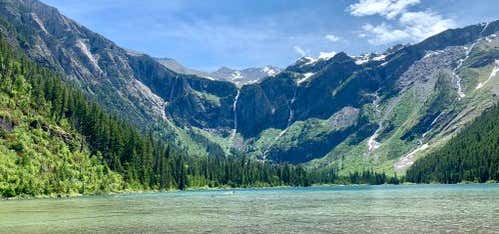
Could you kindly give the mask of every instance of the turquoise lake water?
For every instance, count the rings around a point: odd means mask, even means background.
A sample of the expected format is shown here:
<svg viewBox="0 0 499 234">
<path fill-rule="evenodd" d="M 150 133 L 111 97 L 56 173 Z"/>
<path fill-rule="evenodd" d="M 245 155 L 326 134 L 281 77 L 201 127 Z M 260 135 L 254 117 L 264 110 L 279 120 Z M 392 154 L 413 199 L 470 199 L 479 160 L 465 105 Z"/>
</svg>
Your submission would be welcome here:
<svg viewBox="0 0 499 234">
<path fill-rule="evenodd" d="M 0 202 L 0 233 L 108 233 L 112 232 L 129 233 L 367 233 L 499 233 L 499 184 L 471 184 L 469 185 L 411 185 L 353 186 L 339 186 L 296 188 L 250 189 L 136 194 L 107 196 L 94 196 L 66 199 L 12 200 Z"/>
</svg>

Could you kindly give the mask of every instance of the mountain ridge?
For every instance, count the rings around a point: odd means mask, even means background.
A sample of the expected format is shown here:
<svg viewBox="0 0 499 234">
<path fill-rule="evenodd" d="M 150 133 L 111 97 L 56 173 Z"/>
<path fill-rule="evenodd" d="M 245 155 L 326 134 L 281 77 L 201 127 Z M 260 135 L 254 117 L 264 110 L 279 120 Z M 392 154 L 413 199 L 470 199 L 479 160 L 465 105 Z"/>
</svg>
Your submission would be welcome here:
<svg viewBox="0 0 499 234">
<path fill-rule="evenodd" d="M 492 74 L 497 58 L 499 21 L 447 30 L 413 45 L 398 46 L 383 53 L 351 57 L 342 51 L 327 59 L 302 58 L 278 73 L 244 85 L 238 85 L 228 81 L 214 80 L 185 72 L 177 72 L 145 54 L 122 49 L 110 41 L 63 16 L 56 10 L 34 0 L 7 0 L 0 5 L 0 14 L 3 19 L 0 31 L 16 47 L 26 52 L 30 58 L 63 74 L 108 110 L 122 115 L 146 131 L 153 128 L 191 153 L 221 156 L 244 154 L 256 159 L 277 162 L 305 163 L 310 167 L 333 167 L 345 172 L 368 168 L 392 172 L 402 172 L 418 158 L 444 142 L 485 109 L 497 101 L 498 86 L 496 76 Z M 228 77 L 234 70 L 225 69 Z"/>
<path fill-rule="evenodd" d="M 178 62 L 174 59 L 170 58 L 155 58 L 157 61 L 169 69 L 178 73 L 185 74 L 196 75 L 208 79 L 214 80 L 229 81 L 239 86 L 248 85 L 246 84 L 256 83 L 269 76 L 273 76 L 279 73 L 282 69 L 272 66 L 268 65 L 263 67 L 253 67 L 241 69 L 233 69 L 223 66 L 216 70 L 211 72 L 199 70 L 188 68 Z"/>
</svg>

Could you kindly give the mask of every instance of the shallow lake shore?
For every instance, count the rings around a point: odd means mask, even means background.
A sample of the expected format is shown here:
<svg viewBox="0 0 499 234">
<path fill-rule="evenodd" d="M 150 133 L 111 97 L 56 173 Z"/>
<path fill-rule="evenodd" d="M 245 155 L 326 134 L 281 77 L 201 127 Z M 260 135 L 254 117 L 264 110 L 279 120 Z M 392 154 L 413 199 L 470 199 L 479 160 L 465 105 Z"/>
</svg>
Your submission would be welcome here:
<svg viewBox="0 0 499 234">
<path fill-rule="evenodd" d="M 97 196 L 86 196 L 62 199 L 13 200 L 0 202 L 0 230 L 7 232 L 26 233 L 62 233 L 75 232 L 106 233 L 110 232 L 143 233 L 196 233 L 205 232 L 228 233 L 326 233 L 337 232 L 428 233 L 448 232 L 457 233 L 496 233 L 499 228 L 499 184 L 466 184 L 444 185 L 432 184 L 424 185 L 414 184 L 412 185 L 375 185 L 329 186 L 196 190 L 173 192 L 155 192 L 133 193 Z"/>
</svg>

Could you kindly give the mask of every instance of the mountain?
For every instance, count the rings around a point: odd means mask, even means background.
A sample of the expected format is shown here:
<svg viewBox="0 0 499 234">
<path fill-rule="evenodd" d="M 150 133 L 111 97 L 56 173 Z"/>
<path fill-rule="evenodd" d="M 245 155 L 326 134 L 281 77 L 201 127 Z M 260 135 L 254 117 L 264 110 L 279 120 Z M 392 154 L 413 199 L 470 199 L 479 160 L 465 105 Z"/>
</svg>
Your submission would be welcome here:
<svg viewBox="0 0 499 234">
<path fill-rule="evenodd" d="M 257 69 L 249 73 L 268 74 L 259 81 L 243 84 L 243 72 L 225 68 L 218 71 L 223 80 L 197 73 L 178 64 L 162 62 L 145 54 L 123 49 L 112 42 L 60 14 L 57 10 L 35 0 L 10 0 L 0 3 L 0 33 L 13 46 L 24 52 L 30 59 L 57 72 L 110 112 L 126 118 L 144 131 L 153 131 L 189 154 L 214 156 L 243 155 L 263 161 L 301 163 L 310 168 L 333 168 L 342 174 L 369 169 L 401 174 L 419 158 L 440 148 L 466 125 L 497 102 L 498 85 L 497 70 L 499 55 L 499 21 L 447 30 L 414 45 L 397 46 L 382 53 L 351 56 L 343 52 L 317 59 L 305 57 L 276 74 L 268 77 L 270 69 Z"/>
<path fill-rule="evenodd" d="M 188 68 L 179 63 L 175 60 L 170 58 L 156 58 L 156 60 L 167 68 L 178 73 L 196 75 L 205 78 L 214 80 L 229 81 L 239 86 L 258 82 L 264 78 L 271 76 L 274 76 L 279 73 L 282 69 L 275 67 L 271 66 L 267 66 L 260 68 L 248 68 L 240 70 L 230 69 L 232 68 L 223 67 L 215 71 L 211 72 L 201 71 L 193 69 Z"/>
<path fill-rule="evenodd" d="M 407 172 L 407 180 L 416 183 L 443 183 L 478 182 L 483 183 L 489 180 L 499 181 L 499 106 L 496 105 L 475 120 L 461 132 L 451 139 L 448 144 L 416 162 Z"/>
<path fill-rule="evenodd" d="M 313 175 L 299 166 L 268 164 L 245 158 L 221 157 L 199 157 L 172 150 L 171 144 L 151 133 L 146 135 L 139 132 L 136 127 L 105 111 L 97 104 L 88 100 L 76 87 L 61 81 L 59 74 L 37 65 L 16 50 L 0 36 L 0 127 L 0 198 L 44 196 L 65 196 L 130 191 L 183 189 L 188 188 L 231 186 L 235 187 L 278 186 L 284 185 L 307 186 L 316 180 L 337 179 L 335 175 Z M 370 173 L 360 178 L 373 183 L 384 183 L 387 175 Z M 383 180 L 373 180 L 375 175 Z"/>
<path fill-rule="evenodd" d="M 23 51 L 30 58 L 40 64 L 64 75 L 64 79 L 79 87 L 90 98 L 98 102 L 110 112 L 116 113 L 139 126 L 144 131 L 154 129 L 159 131 L 177 146 L 193 154 L 204 154 L 219 155 L 224 154 L 219 146 L 211 143 L 202 136 L 194 135 L 187 130 L 175 126 L 172 122 L 189 122 L 193 125 L 211 126 L 216 125 L 232 126 L 232 123 L 217 123 L 213 116 L 225 116 L 225 119 L 232 119 L 232 109 L 230 105 L 236 94 L 236 86 L 229 82 L 213 81 L 192 75 L 179 74 L 168 69 L 149 56 L 121 48 L 109 40 L 91 31 L 61 14 L 55 9 L 35 0 L 9 0 L 0 2 L 0 33 L 13 46 Z M 216 103 L 228 103 L 221 106 Z"/>
<path fill-rule="evenodd" d="M 266 66 L 261 68 L 248 68 L 240 70 L 236 70 L 225 67 L 223 67 L 213 72 L 209 73 L 209 77 L 212 77 L 219 80 L 226 80 L 234 83 L 239 86 L 242 86 L 247 84 L 256 83 L 260 81 L 264 78 L 274 76 L 281 71 L 279 68 L 271 66 Z"/>
<path fill-rule="evenodd" d="M 203 77 L 210 79 L 210 73 L 193 69 L 188 68 L 183 65 L 174 59 L 170 58 L 155 58 L 155 60 L 167 68 L 175 72 L 183 74 L 195 75 Z"/>
<path fill-rule="evenodd" d="M 400 172 L 410 166 L 417 158 L 442 144 L 463 126 L 497 101 L 498 83 L 495 72 L 498 48 L 495 34 L 498 30 L 499 21 L 486 24 L 475 25 L 460 29 L 449 30 L 414 45 L 400 46 L 381 54 L 358 57 L 352 57 L 340 52 L 329 60 L 302 59 L 282 72 L 276 79 L 269 78 L 256 85 L 242 87 L 239 103 L 246 103 L 238 109 L 239 131 L 245 138 L 257 138 L 249 153 L 274 160 L 298 163 L 307 162 L 312 167 L 333 166 L 345 171 L 352 171 L 367 167 Z"/>
</svg>

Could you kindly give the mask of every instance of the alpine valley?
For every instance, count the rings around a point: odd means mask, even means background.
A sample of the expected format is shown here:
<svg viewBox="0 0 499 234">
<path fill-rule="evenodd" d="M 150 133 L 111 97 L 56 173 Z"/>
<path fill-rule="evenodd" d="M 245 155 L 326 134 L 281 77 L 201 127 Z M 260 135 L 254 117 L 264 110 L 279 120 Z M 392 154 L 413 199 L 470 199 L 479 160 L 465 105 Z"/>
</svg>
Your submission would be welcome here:
<svg viewBox="0 0 499 234">
<path fill-rule="evenodd" d="M 278 165 L 283 165 L 294 173 L 333 171 L 339 176 L 348 176 L 358 172 L 381 173 L 385 176 L 403 175 L 420 157 L 427 160 L 419 165 L 442 163 L 436 160 L 426 159 L 426 155 L 436 156 L 459 134 L 464 134 L 481 124 L 474 121 L 484 113 L 496 113 L 491 116 L 481 117 L 497 123 L 497 105 L 499 90 L 499 21 L 478 24 L 456 29 L 447 30 L 415 44 L 394 46 L 384 52 L 354 56 L 341 52 L 331 57 L 312 58 L 304 56 L 284 69 L 270 66 L 240 70 L 222 68 L 215 72 L 198 71 L 184 67 L 172 59 L 160 59 L 138 52 L 125 49 L 63 15 L 56 9 L 36 0 L 1 0 L 0 5 L 0 35 L 5 42 L 3 54 L 9 53 L 18 54 L 20 60 L 57 78 L 70 91 L 81 92 L 83 102 L 97 103 L 103 115 L 109 115 L 109 123 L 123 125 L 144 142 L 153 142 L 148 147 L 164 143 L 179 155 L 206 160 L 225 159 L 228 165 L 232 159 L 256 163 L 252 170 L 267 170 L 280 176 L 284 184 L 308 185 L 305 181 L 284 179 Z M 32 119 L 48 119 L 41 127 L 61 134 L 52 135 L 46 140 L 69 144 L 68 152 L 79 151 L 76 162 L 82 161 L 90 174 L 96 170 L 102 175 L 99 180 L 103 187 L 111 181 L 113 185 L 104 191 L 112 190 L 123 183 L 136 184 L 128 188 L 137 189 L 140 183 L 154 184 L 155 179 L 144 179 L 146 175 L 164 172 L 157 158 L 140 162 L 140 165 L 151 165 L 151 172 L 139 166 L 134 172 L 126 167 L 134 164 L 133 159 L 122 161 L 104 157 L 104 169 L 99 166 L 100 161 L 90 155 L 105 154 L 106 147 L 92 143 L 96 136 L 84 133 L 72 113 L 53 118 L 56 114 L 38 116 L 35 110 L 22 112 L 23 108 L 5 104 L 0 111 L 3 143 L 7 145 L 3 154 L 31 155 L 9 144 L 9 138 L 21 125 L 26 129 L 37 125 Z M 459 182 L 466 179 L 480 181 L 499 178 L 497 127 L 495 133 L 489 135 L 492 148 L 481 155 L 473 155 L 469 157 L 493 156 L 487 165 L 491 169 L 483 180 L 472 174 L 457 180 L 446 180 L 441 182 Z M 173 187 L 183 188 L 187 185 L 205 185 L 196 172 L 187 171 L 188 177 L 182 174 L 157 179 L 158 186 L 170 179 L 175 181 Z M 171 160 L 172 168 L 190 160 L 179 156 Z M 29 149 L 33 156 L 44 150 L 60 152 L 49 148 L 34 147 Z M 431 182 L 435 179 L 415 179 L 414 172 L 412 181 Z M 20 190 L 9 190 L 10 195 L 25 193 Z M 19 100 L 12 95 L 1 100 Z M 7 185 L 11 182 L 5 182 L 3 195 L 7 195 Z M 479 143 L 487 137 L 472 138 Z M 132 152 L 138 152 L 147 148 L 140 146 Z M 12 165 L 23 164 L 13 159 Z M 36 82 L 29 85 L 36 88 Z"/>
</svg>

